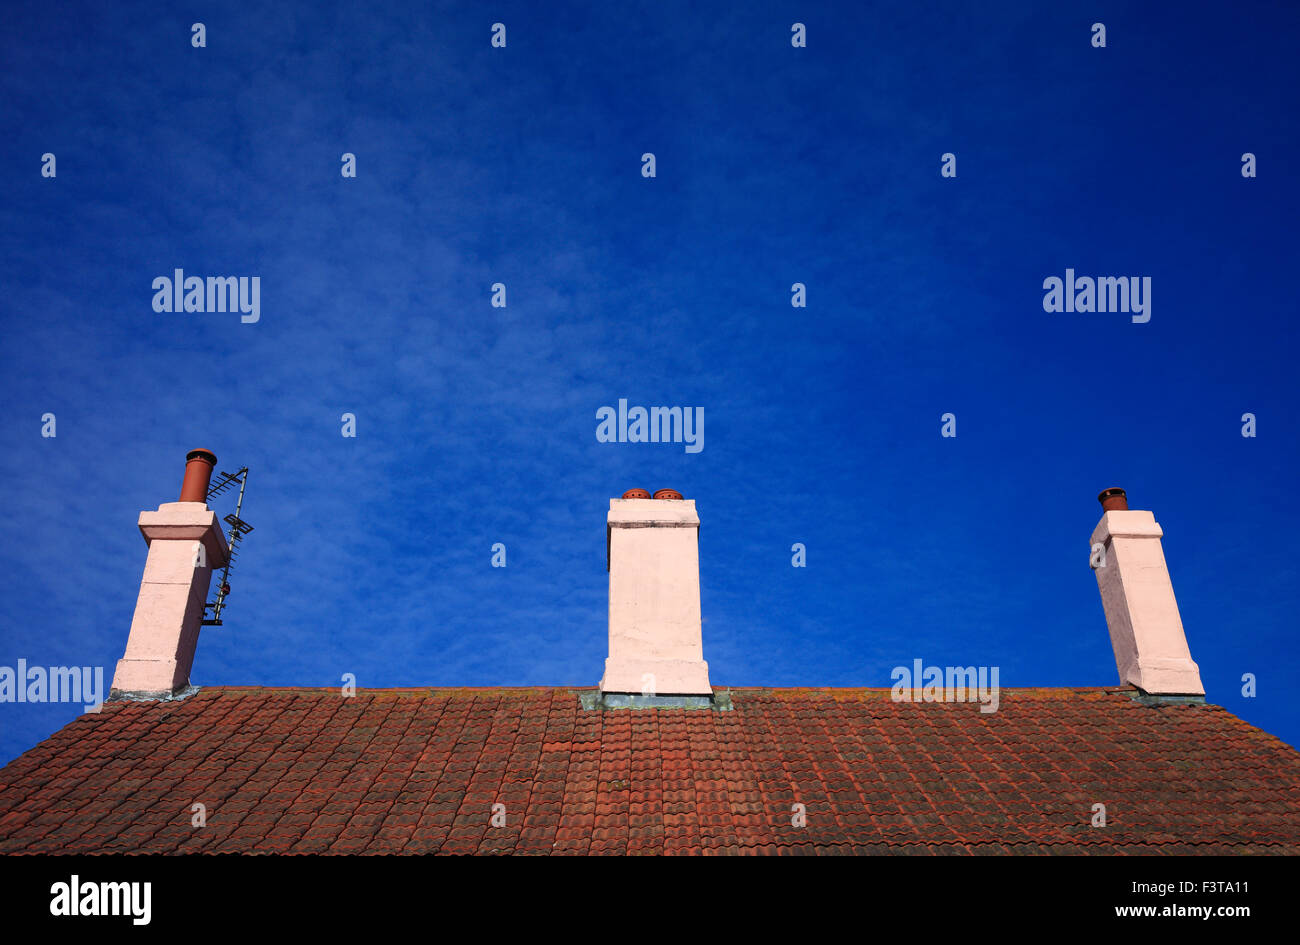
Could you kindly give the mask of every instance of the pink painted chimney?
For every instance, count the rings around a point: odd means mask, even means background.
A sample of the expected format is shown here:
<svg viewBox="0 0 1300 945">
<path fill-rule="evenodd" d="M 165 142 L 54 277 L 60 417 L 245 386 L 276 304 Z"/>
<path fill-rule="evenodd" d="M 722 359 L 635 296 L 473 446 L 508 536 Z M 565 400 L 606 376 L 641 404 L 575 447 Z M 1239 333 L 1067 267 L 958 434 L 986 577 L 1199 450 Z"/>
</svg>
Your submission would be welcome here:
<svg viewBox="0 0 1300 945">
<path fill-rule="evenodd" d="M 654 498 L 639 497 L 611 499 L 607 522 L 607 545 L 609 580 L 609 653 L 600 685 L 601 693 L 653 697 L 684 696 L 712 696 L 707 664 L 703 659 L 698 552 L 699 521 L 693 500 L 685 500 L 672 490 L 659 490 Z M 645 490 L 632 490 L 626 495 L 641 495 Z"/>
<path fill-rule="evenodd" d="M 224 567 L 229 550 L 215 512 L 208 509 L 204 501 L 216 457 L 210 451 L 198 449 L 189 452 L 180 500 L 140 514 L 138 524 L 149 550 L 124 657 L 118 662 L 112 684 L 112 694 L 157 698 L 169 696 L 187 686 L 204 613 L 212 569 Z"/>
<path fill-rule="evenodd" d="M 1160 541 L 1163 534 L 1151 511 L 1128 510 L 1126 494 L 1120 489 L 1107 489 L 1098 496 L 1105 511 L 1091 538 L 1092 559 L 1121 681 L 1154 695 L 1205 695 L 1198 668 L 1191 657 Z"/>
</svg>

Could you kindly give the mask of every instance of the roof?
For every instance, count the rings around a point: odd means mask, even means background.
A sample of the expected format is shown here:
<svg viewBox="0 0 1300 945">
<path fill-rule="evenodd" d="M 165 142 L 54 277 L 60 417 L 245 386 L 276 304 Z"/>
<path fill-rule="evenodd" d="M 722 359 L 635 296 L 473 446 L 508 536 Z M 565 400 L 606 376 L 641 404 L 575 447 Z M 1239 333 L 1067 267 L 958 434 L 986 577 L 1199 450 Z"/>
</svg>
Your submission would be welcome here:
<svg viewBox="0 0 1300 945">
<path fill-rule="evenodd" d="M 348 699 L 333 690 L 213 688 L 170 702 L 113 702 L 74 721 L 0 771 L 0 853 L 339 853 L 1300 853 L 1300 753 L 1215 705 L 1143 705 L 1118 689 L 1002 689 L 1000 711 L 983 715 L 974 703 L 895 703 L 887 689 L 731 689 L 733 711 L 649 709 L 584 710 L 573 688 L 361 690 Z M 806 827 L 791 825 L 795 803 L 806 807 Z M 1094 804 L 1105 804 L 1106 827 L 1093 827 Z M 206 827 L 192 826 L 194 804 L 204 804 Z M 490 825 L 495 803 L 504 805 L 504 826 Z"/>
</svg>

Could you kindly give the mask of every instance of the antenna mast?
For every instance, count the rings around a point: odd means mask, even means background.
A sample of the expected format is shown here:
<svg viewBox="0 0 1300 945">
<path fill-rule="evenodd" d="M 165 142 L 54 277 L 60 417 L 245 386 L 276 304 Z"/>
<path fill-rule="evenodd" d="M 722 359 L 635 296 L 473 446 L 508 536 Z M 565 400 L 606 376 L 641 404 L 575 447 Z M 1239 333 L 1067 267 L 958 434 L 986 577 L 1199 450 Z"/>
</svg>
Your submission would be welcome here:
<svg viewBox="0 0 1300 945">
<path fill-rule="evenodd" d="M 205 619 L 201 622 L 203 626 L 221 626 L 226 599 L 230 592 L 229 576 L 238 556 L 240 545 L 245 535 L 255 529 L 240 517 L 249 469 L 245 465 L 233 474 L 222 471 L 220 480 L 211 486 L 207 493 L 207 501 L 226 492 L 238 484 L 238 491 L 234 513 L 226 515 L 223 519 L 230 527 L 229 553 L 215 600 L 204 604 Z M 211 619 L 205 616 L 210 609 L 212 613 Z"/>
</svg>

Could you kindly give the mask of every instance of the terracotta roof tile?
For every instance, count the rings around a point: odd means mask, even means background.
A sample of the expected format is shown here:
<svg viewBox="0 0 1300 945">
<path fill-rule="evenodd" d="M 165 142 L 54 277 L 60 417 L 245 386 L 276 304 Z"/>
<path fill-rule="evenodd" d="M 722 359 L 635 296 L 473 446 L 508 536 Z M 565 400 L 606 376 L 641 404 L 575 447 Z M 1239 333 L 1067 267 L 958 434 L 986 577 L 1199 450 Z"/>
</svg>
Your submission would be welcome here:
<svg viewBox="0 0 1300 945">
<path fill-rule="evenodd" d="M 984 715 L 972 704 L 893 703 L 886 689 L 732 689 L 733 712 L 662 710 L 582 711 L 576 689 L 374 690 L 343 699 L 336 690 L 211 688 L 174 703 L 115 702 L 68 725 L 0 771 L 0 852 L 619 854 L 861 854 L 1300 853 L 1300 753 L 1215 706 L 1142 706 L 1123 691 L 1100 689 L 1003 690 L 1000 711 Z M 1107 827 L 1091 826 L 1095 803 L 1106 804 Z M 207 826 L 191 825 L 195 803 L 206 805 Z M 806 826 L 793 826 L 794 804 L 804 804 Z M 504 827 L 491 823 L 495 804 L 504 805 Z"/>
</svg>

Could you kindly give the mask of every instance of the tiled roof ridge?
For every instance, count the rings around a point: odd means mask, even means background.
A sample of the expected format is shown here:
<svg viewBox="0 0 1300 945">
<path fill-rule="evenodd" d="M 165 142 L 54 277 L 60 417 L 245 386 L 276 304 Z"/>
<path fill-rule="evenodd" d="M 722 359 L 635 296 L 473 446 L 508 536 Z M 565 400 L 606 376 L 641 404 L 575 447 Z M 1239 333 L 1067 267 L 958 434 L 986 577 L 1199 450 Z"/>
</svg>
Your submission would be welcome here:
<svg viewBox="0 0 1300 945">
<path fill-rule="evenodd" d="M 599 692 L 597 685 L 549 685 L 469 686 L 452 685 L 442 686 L 435 685 L 395 687 L 356 687 L 355 696 L 380 694 L 417 695 L 449 693 L 516 694 L 536 695 L 559 692 Z M 717 686 L 713 687 L 715 692 L 748 693 L 801 696 L 820 694 L 877 698 L 890 698 L 894 687 L 820 686 Z M 1113 685 L 1109 686 L 999 686 L 999 693 L 1022 697 L 1045 698 L 1099 697 L 1119 695 L 1131 696 L 1139 691 L 1130 686 Z M 265 686 L 237 685 L 197 685 L 193 696 L 215 693 L 240 695 L 247 694 L 314 693 L 339 696 L 340 686 Z M 138 704 L 148 704 L 150 700 L 129 700 Z"/>
</svg>

